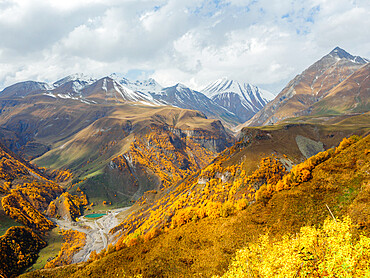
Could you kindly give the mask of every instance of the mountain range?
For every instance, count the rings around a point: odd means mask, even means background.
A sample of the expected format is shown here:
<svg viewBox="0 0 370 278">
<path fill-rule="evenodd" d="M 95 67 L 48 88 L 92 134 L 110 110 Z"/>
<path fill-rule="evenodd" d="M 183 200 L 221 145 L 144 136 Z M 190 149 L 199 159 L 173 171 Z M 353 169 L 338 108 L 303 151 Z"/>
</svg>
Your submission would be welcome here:
<svg viewBox="0 0 370 278">
<path fill-rule="evenodd" d="M 221 106 L 224 107 L 235 114 L 240 122 L 244 122 L 248 120 L 266 105 L 269 101 L 273 100 L 275 96 L 269 92 L 247 83 L 242 84 L 237 81 L 224 78 L 216 81 L 210 84 L 202 90 L 204 94 Z"/>
<path fill-rule="evenodd" d="M 42 82 L 31 81 L 21 82 L 10 86 L 4 89 L 0 93 L 0 98 L 22 98 L 28 96 L 43 95 L 59 99 L 70 99 L 91 104 L 100 104 L 133 102 L 148 105 L 160 106 L 167 105 L 188 109 L 193 109 L 203 112 L 207 117 L 219 119 L 230 128 L 244 122 L 262 108 L 267 102 L 273 98 L 273 95 L 266 91 L 262 95 L 262 90 L 255 86 L 248 84 L 244 84 L 245 88 L 241 91 L 241 87 L 237 81 L 223 79 L 225 81 L 235 85 L 227 87 L 212 88 L 212 84 L 208 86 L 202 93 L 191 89 L 181 84 L 164 88 L 153 79 L 133 82 L 116 74 L 112 74 L 97 80 L 82 74 L 73 74 L 50 84 Z"/>
<path fill-rule="evenodd" d="M 280 277 L 302 277 L 309 274 L 341 276 L 362 277 L 370 269 L 367 262 L 370 255 L 370 206 L 369 172 L 370 108 L 369 61 L 337 47 L 292 79 L 276 97 L 252 84 L 222 78 L 197 91 L 180 84 L 165 88 L 153 80 L 131 81 L 115 73 L 97 80 L 81 74 L 74 74 L 52 83 L 29 81 L 17 83 L 0 91 L 0 258 L 0 277 L 47 277 L 206 277 L 234 275 L 233 268 L 240 265 L 244 274 L 264 277 L 262 272 L 269 268 L 268 277 L 290 267 L 292 271 Z M 293 260 L 276 263 L 281 249 L 292 245 L 290 252 L 297 253 Z M 351 253 L 334 257 L 329 254 L 342 254 L 343 232 L 354 235 L 349 242 Z M 253 250 L 245 258 L 239 250 Z M 348 268 L 348 258 L 357 262 Z"/>
</svg>

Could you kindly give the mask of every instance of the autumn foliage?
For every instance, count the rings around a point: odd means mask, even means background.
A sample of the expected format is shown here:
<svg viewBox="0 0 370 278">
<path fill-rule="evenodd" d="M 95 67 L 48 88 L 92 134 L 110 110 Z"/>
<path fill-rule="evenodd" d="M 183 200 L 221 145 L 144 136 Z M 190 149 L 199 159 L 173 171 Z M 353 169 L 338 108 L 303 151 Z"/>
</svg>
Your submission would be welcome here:
<svg viewBox="0 0 370 278">
<path fill-rule="evenodd" d="M 26 226 L 27 227 L 13 227 L 9 229 L 4 236 L 0 237 L 0 275 L 6 277 L 18 274 L 36 260 L 39 250 L 47 245 L 35 232 L 42 234 L 56 225 L 45 216 L 47 209 L 56 213 L 57 209 L 53 200 L 62 194 L 65 198 L 66 207 L 74 217 L 80 216 L 80 207 L 88 203 L 86 196 L 81 190 L 77 192 L 78 196 L 74 196 L 67 193 L 63 193 L 63 189 L 57 184 L 49 179 L 53 179 L 59 182 L 66 181 L 72 176 L 68 171 L 52 171 L 51 174 L 43 169 L 39 169 L 17 157 L 0 144 L 0 191 L 4 196 L 1 200 L 1 204 L 6 214 L 12 218 Z M 74 245 L 74 241 L 85 236 L 73 234 L 72 236 L 65 234 L 69 244 Z M 85 242 L 81 241 L 81 247 Z"/>
<path fill-rule="evenodd" d="M 46 246 L 46 243 L 36 234 L 30 229 L 25 227 L 10 227 L 4 235 L 0 237 L 0 252 L 1 256 L 0 263 L 0 276 L 5 277 L 9 277 L 20 274 L 21 271 L 34 262 L 37 258 L 38 253 L 40 249 Z"/>
<path fill-rule="evenodd" d="M 215 154 L 200 145 L 191 138 L 185 137 L 179 138 L 167 130 L 161 130 L 157 127 L 152 127 L 150 132 L 140 137 L 136 137 L 130 148 L 129 152 L 124 155 L 118 156 L 112 160 L 117 165 L 119 169 L 134 167 L 142 167 L 150 169 L 160 178 L 162 187 L 166 188 L 176 183 L 182 179 L 194 173 L 198 170 L 207 165 L 215 155 Z"/>
<path fill-rule="evenodd" d="M 316 167 L 332 157 L 339 154 L 342 151 L 358 141 L 360 138 L 357 136 L 351 136 L 353 137 L 343 139 L 339 146 L 317 154 L 309 158 L 305 161 L 292 167 L 291 171 L 287 174 L 280 180 L 268 181 L 257 191 L 256 195 L 256 199 L 265 201 L 271 198 L 273 192 L 277 192 L 283 190 L 287 190 L 305 182 L 309 181 L 312 177 L 312 172 Z"/>
<path fill-rule="evenodd" d="M 84 246 L 86 242 L 86 234 L 82 232 L 80 232 L 76 230 L 63 230 L 63 239 L 64 241 L 61 250 L 56 258 L 52 260 L 45 265 L 45 268 L 51 268 L 64 265 L 70 264 L 72 263 L 73 255 L 77 253 Z"/>
<path fill-rule="evenodd" d="M 267 202 L 275 191 L 287 190 L 311 179 L 311 174 L 314 169 L 334 155 L 338 155 L 342 151 L 358 141 L 358 137 L 354 136 L 350 138 L 345 138 L 338 147 L 318 154 L 295 166 L 288 173 L 278 157 L 272 156 L 262 158 L 257 169 L 249 175 L 246 174 L 243 162 L 225 167 L 223 162 L 231 155 L 222 154 L 211 164 L 192 177 L 187 179 L 163 195 L 159 192 L 160 198 L 151 203 L 147 203 L 148 198 L 144 195 L 138 202 L 143 207 L 138 211 L 133 213 L 122 223 L 110 232 L 120 231 L 121 236 L 116 246 L 117 249 L 135 244 L 144 238 L 149 233 L 153 235 L 153 231 L 166 231 L 206 217 L 214 218 L 225 217 L 245 208 L 256 201 Z M 227 152 L 237 152 L 232 147 Z M 243 148 L 241 144 L 238 148 Z"/>
<path fill-rule="evenodd" d="M 44 167 L 44 170 L 46 174 L 48 177 L 56 182 L 64 182 L 70 180 L 72 177 L 72 173 L 68 170 L 57 169 L 53 170 L 46 170 Z"/>
<path fill-rule="evenodd" d="M 10 190 L 10 194 L 6 196 L 2 199 L 2 205 L 6 213 L 12 218 L 22 223 L 27 226 L 37 230 L 44 231 L 48 230 L 55 225 L 40 212 L 43 212 L 51 201 L 62 192 L 62 189 L 54 183 L 33 182 L 31 183 L 26 183 L 16 186 L 16 188 Z"/>
<path fill-rule="evenodd" d="M 348 216 L 344 220 L 338 220 L 328 219 L 321 228 L 317 228 L 309 226 L 302 227 L 299 233 L 292 235 L 287 235 L 278 240 L 271 237 L 267 234 L 260 237 L 258 241 L 250 244 L 246 247 L 237 252 L 227 272 L 222 276 L 223 278 L 252 277 L 275 277 L 279 278 L 290 277 L 368 277 L 370 274 L 370 238 L 362 235 L 358 236 L 354 236 L 353 231 L 355 228 Z"/>
<path fill-rule="evenodd" d="M 214 218 L 221 217 L 226 217 L 246 208 L 247 206 L 255 201 L 254 194 L 262 184 L 269 182 L 276 183 L 286 172 L 285 168 L 282 164 L 275 156 L 262 158 L 258 169 L 250 175 L 246 175 L 243 163 L 229 166 L 223 166 L 223 159 L 218 160 L 206 167 L 197 174 L 184 181 L 160 199 L 151 204 L 147 204 L 146 194 L 137 202 L 145 207 L 131 215 L 121 224 L 111 231 L 115 232 L 122 228 L 122 235 L 116 246 L 117 249 L 136 244 L 140 240 L 146 240 L 163 231 L 181 226 L 192 221 L 196 221 L 206 217 Z"/>
</svg>

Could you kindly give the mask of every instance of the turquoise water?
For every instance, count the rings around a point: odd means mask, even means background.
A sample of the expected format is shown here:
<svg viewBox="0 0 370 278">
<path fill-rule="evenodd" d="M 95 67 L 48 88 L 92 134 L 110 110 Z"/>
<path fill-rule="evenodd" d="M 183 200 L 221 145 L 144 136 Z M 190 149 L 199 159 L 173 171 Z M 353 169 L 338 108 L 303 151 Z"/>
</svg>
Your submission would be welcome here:
<svg viewBox="0 0 370 278">
<path fill-rule="evenodd" d="M 83 217 L 90 218 L 98 218 L 107 214 L 103 213 L 95 213 L 93 214 L 86 215 Z"/>
</svg>

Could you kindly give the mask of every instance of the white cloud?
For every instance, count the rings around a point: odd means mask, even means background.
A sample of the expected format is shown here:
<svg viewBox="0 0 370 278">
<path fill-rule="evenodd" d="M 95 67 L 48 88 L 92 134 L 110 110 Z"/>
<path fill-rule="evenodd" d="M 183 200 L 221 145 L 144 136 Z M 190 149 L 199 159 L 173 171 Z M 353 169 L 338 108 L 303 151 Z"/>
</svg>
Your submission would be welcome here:
<svg viewBox="0 0 370 278">
<path fill-rule="evenodd" d="M 25 80 L 53 81 L 74 72 L 83 72 L 99 78 L 112 72 L 129 73 L 140 72 L 150 73 L 164 85 L 171 85 L 180 82 L 199 89 L 215 79 L 225 76 L 261 85 L 278 92 L 286 82 L 336 46 L 340 46 L 353 54 L 370 58 L 370 40 L 366 33 L 370 26 L 370 9 L 368 1 L 358 1 L 338 0 L 279 1 L 261 0 L 256 1 L 230 0 L 183 1 L 179 0 L 123 0 L 93 0 L 73 1 L 20 0 L 14 1 L 0 1 L 0 32 L 2 36 L 0 43 L 0 87 Z"/>
</svg>

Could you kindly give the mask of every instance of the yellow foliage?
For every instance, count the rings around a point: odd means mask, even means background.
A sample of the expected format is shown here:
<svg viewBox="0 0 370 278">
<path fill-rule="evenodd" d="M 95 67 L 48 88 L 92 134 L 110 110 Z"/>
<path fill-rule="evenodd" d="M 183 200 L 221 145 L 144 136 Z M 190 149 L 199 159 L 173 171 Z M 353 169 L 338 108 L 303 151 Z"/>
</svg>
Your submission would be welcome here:
<svg viewBox="0 0 370 278">
<path fill-rule="evenodd" d="M 137 241 L 137 233 L 144 235 L 151 231 L 154 227 L 161 230 L 165 230 L 183 225 L 191 221 L 196 221 L 205 217 L 215 218 L 220 217 L 226 217 L 246 207 L 256 200 L 268 201 L 276 191 L 290 188 L 311 179 L 311 173 L 314 168 L 334 155 L 335 150 L 329 150 L 318 154 L 293 167 L 290 173 L 287 173 L 285 168 L 278 158 L 273 155 L 261 159 L 259 166 L 249 177 L 242 168 L 242 163 L 224 167 L 222 162 L 229 157 L 227 153 L 223 153 L 211 164 L 206 167 L 197 175 L 192 176 L 152 203 L 147 203 L 145 196 L 141 198 L 140 204 L 144 206 L 143 210 L 137 213 L 133 213 L 127 217 L 125 221 L 111 231 L 112 233 L 121 230 L 121 237 L 119 241 L 119 246 L 131 245 Z M 337 149 L 341 151 L 357 140 L 349 138 L 345 144 L 341 144 Z"/>
<path fill-rule="evenodd" d="M 327 219 L 322 228 L 306 227 L 301 228 L 300 232 L 295 235 L 285 236 L 280 240 L 275 240 L 267 235 L 262 236 L 258 242 L 250 244 L 236 253 L 236 257 L 231 264 L 228 271 L 222 276 L 223 278 L 234 277 L 282 277 L 362 277 L 369 277 L 370 273 L 370 238 L 364 236 L 354 237 L 351 231 L 354 228 L 349 217 L 346 217 L 343 221 Z"/>
<path fill-rule="evenodd" d="M 54 170 L 47 172 L 47 175 L 53 180 L 57 182 L 63 182 L 67 181 L 72 178 L 72 173 L 68 170 L 64 170 L 60 169 L 58 170 Z"/>
<path fill-rule="evenodd" d="M 121 155 L 112 160 L 117 165 L 120 170 L 127 169 L 131 169 L 125 157 L 129 157 L 133 165 L 139 165 L 150 169 L 162 180 L 162 187 L 166 188 L 176 183 L 187 176 L 192 174 L 209 163 L 215 154 L 209 151 L 194 141 L 190 138 L 184 138 L 178 139 L 169 131 L 159 130 L 153 127 L 151 132 L 140 138 L 136 137 L 130 148 L 129 152 L 125 156 Z M 129 174 L 133 175 L 131 170 Z"/>
<path fill-rule="evenodd" d="M 72 259 L 74 254 L 76 253 L 85 245 L 86 241 L 86 234 L 78 231 L 76 230 L 63 230 L 63 239 L 64 241 L 61 250 L 56 258 L 49 262 L 45 265 L 45 268 L 51 268 L 59 266 L 66 265 L 72 263 Z"/>
<path fill-rule="evenodd" d="M 36 261 L 38 254 L 40 249 L 46 246 L 46 243 L 36 234 L 30 229 L 25 227 L 10 227 L 3 236 L 0 237 L 0 277 L 13 277 L 21 273 L 22 270 L 30 265 Z"/>
<path fill-rule="evenodd" d="M 35 195 L 31 195 L 32 193 L 33 191 L 28 192 L 30 195 L 24 195 L 27 191 L 25 188 L 11 190 L 11 194 L 5 196 L 2 200 L 2 205 L 6 214 L 27 226 L 41 231 L 46 231 L 55 226 L 51 221 L 44 217 L 35 207 L 47 205 L 47 200 L 45 200 L 45 203 L 39 203 L 42 196 Z M 32 204 L 29 200 L 35 200 L 36 197 L 36 201 Z"/>
<path fill-rule="evenodd" d="M 245 209 L 250 203 L 254 201 L 254 193 L 259 184 L 266 181 L 275 182 L 285 174 L 285 169 L 278 159 L 273 156 L 262 159 L 259 168 L 248 177 L 242 169 L 242 164 L 233 165 L 228 167 L 222 167 L 222 160 L 219 160 L 208 166 L 201 171 L 199 176 L 196 175 L 177 186 L 171 193 L 151 204 L 147 204 L 145 195 L 139 200 L 139 204 L 147 206 L 148 209 L 143 212 L 131 214 L 124 222 L 111 231 L 114 232 L 123 229 L 122 236 L 118 243 L 118 249 L 126 245 L 132 245 L 136 240 L 131 243 L 132 238 L 136 238 L 135 233 L 138 232 L 145 236 L 148 233 L 154 234 L 153 229 L 165 230 L 169 228 L 176 228 L 192 221 L 196 221 L 206 217 L 214 218 L 223 217 L 227 217 L 239 210 Z M 149 240 L 150 236 L 143 240 Z"/>
<path fill-rule="evenodd" d="M 274 191 L 287 190 L 311 179 L 312 177 L 311 173 L 317 166 L 334 156 L 338 154 L 342 151 L 347 148 L 351 145 L 360 139 L 356 136 L 352 136 L 349 138 L 344 138 L 337 148 L 328 150 L 317 154 L 309 158 L 305 161 L 292 167 L 290 172 L 280 179 L 271 179 L 267 180 L 267 184 L 259 189 L 256 194 L 256 199 L 265 201 L 271 198 Z"/>
</svg>

